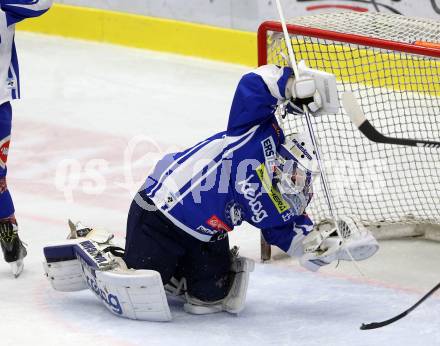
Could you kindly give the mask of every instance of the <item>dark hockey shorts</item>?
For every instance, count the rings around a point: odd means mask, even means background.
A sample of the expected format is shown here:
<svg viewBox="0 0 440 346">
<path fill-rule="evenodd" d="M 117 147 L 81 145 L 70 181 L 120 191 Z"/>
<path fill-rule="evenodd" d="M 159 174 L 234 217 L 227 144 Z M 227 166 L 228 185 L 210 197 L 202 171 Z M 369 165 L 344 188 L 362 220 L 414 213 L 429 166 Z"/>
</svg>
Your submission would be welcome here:
<svg viewBox="0 0 440 346">
<path fill-rule="evenodd" d="M 126 242 L 124 260 L 129 268 L 155 270 L 160 273 L 164 284 L 168 283 L 172 277 L 180 278 L 185 277 L 187 281 L 187 288 L 189 294 L 203 301 L 213 301 L 221 299 L 227 295 L 229 288 L 229 272 L 231 263 L 228 238 L 211 242 L 203 242 L 193 237 L 171 223 L 159 210 L 153 211 L 144 210 L 137 202 L 133 201 L 128 216 Z M 145 200 L 153 206 L 153 202 L 144 196 Z"/>
</svg>

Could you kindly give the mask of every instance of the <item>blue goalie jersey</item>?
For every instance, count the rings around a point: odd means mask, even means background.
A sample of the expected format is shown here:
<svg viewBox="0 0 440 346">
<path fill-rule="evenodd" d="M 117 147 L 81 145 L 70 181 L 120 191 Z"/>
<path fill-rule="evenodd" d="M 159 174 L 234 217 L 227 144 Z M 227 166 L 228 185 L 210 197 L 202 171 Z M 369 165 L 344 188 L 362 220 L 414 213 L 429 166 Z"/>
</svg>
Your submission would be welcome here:
<svg viewBox="0 0 440 346">
<path fill-rule="evenodd" d="M 209 241 L 220 232 L 224 233 L 232 231 L 235 227 L 245 221 L 262 230 L 265 239 L 271 244 L 276 245 L 289 254 L 295 255 L 297 240 L 301 239 L 312 229 L 312 223 L 307 215 L 294 215 L 279 192 L 273 185 L 268 163 L 274 160 L 278 148 L 284 141 L 284 135 L 274 115 L 277 105 L 285 100 L 286 84 L 293 71 L 289 68 L 282 68 L 272 65 L 265 65 L 243 76 L 236 90 L 230 113 L 227 130 L 209 138 L 182 152 L 166 155 L 156 166 L 153 173 L 147 178 L 144 192 L 155 204 L 175 225 L 201 241 Z"/>
</svg>

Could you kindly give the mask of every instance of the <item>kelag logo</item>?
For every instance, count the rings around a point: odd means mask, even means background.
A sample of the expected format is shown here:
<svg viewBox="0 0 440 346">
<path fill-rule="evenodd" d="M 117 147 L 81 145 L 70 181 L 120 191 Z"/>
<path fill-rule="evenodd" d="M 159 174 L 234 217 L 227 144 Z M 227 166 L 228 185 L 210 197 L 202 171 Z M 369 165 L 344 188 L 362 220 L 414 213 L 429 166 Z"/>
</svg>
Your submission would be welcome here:
<svg viewBox="0 0 440 346">
<path fill-rule="evenodd" d="M 109 293 L 108 294 L 98 286 L 97 282 L 88 275 L 85 273 L 87 284 L 90 288 L 98 297 L 102 299 L 105 304 L 110 307 L 113 312 L 117 314 L 122 315 L 123 311 L 118 298 L 117 296 Z"/>
<path fill-rule="evenodd" d="M 255 175 L 251 175 L 245 180 L 238 182 L 238 186 L 240 187 L 240 190 L 244 197 L 248 202 L 248 204 L 253 215 L 251 219 L 254 223 L 258 223 L 269 216 L 265 210 L 264 210 L 262 202 L 258 200 L 263 194 L 261 191 L 257 192 L 253 187 L 250 181 Z"/>
<path fill-rule="evenodd" d="M 89 287 L 110 309 L 114 313 L 119 315 L 123 315 L 123 310 L 118 298 L 116 295 L 109 293 L 100 288 L 98 283 L 94 277 L 94 271 L 86 262 L 81 256 L 77 255 L 77 259 L 78 259 L 81 265 L 86 282 Z"/>
</svg>

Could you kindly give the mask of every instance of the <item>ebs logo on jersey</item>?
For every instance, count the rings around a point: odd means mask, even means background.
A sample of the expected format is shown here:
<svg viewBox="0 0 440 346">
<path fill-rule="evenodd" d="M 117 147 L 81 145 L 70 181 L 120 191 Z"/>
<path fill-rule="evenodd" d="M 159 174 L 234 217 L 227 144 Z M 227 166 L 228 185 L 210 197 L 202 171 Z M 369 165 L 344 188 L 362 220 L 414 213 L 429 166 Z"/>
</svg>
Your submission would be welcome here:
<svg viewBox="0 0 440 346">
<path fill-rule="evenodd" d="M 274 161 L 276 157 L 276 147 L 274 141 L 272 137 L 268 137 L 261 142 L 263 149 L 264 155 L 266 162 Z"/>
</svg>

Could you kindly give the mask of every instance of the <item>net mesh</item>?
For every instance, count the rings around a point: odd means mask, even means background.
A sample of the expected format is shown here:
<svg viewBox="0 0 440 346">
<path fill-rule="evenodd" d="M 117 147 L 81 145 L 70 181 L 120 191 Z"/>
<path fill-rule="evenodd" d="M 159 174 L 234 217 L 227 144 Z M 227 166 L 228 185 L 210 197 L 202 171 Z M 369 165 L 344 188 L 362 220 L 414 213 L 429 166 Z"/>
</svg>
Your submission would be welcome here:
<svg viewBox="0 0 440 346">
<path fill-rule="evenodd" d="M 413 43 L 419 41 L 440 43 L 440 22 L 424 18 L 412 18 L 393 14 L 389 14 L 369 12 L 364 13 L 351 11 L 347 12 L 342 12 L 335 12 L 310 16 L 298 17 L 291 21 L 293 24 L 306 27 L 357 35 L 379 39 L 405 43 Z"/>
<path fill-rule="evenodd" d="M 385 145 L 371 142 L 358 131 L 341 108 L 338 114 L 318 116 L 312 118 L 335 206 L 338 215 L 347 215 L 366 224 L 395 223 L 440 224 L 440 149 Z M 359 101 L 368 119 L 382 134 L 394 137 L 433 140 L 440 140 L 440 59 L 431 56 L 375 47 L 360 40 L 356 43 L 339 42 L 335 39 L 313 37 L 303 32 L 300 36 L 291 31 L 290 36 L 297 61 L 304 60 L 309 67 L 326 71 L 337 76 L 339 96 L 343 91 L 352 91 Z M 299 26 L 405 43 L 423 42 L 440 43 L 440 23 L 423 19 L 373 13 L 342 12 L 295 18 L 291 23 Z M 264 43 L 267 48 L 267 63 L 287 65 L 287 51 L 280 26 L 279 30 L 269 32 Z M 308 209 L 317 223 L 331 218 L 320 184 L 316 184 L 314 199 Z M 307 130 L 304 116 L 290 115 L 279 119 L 281 126 L 287 134 Z"/>
</svg>

